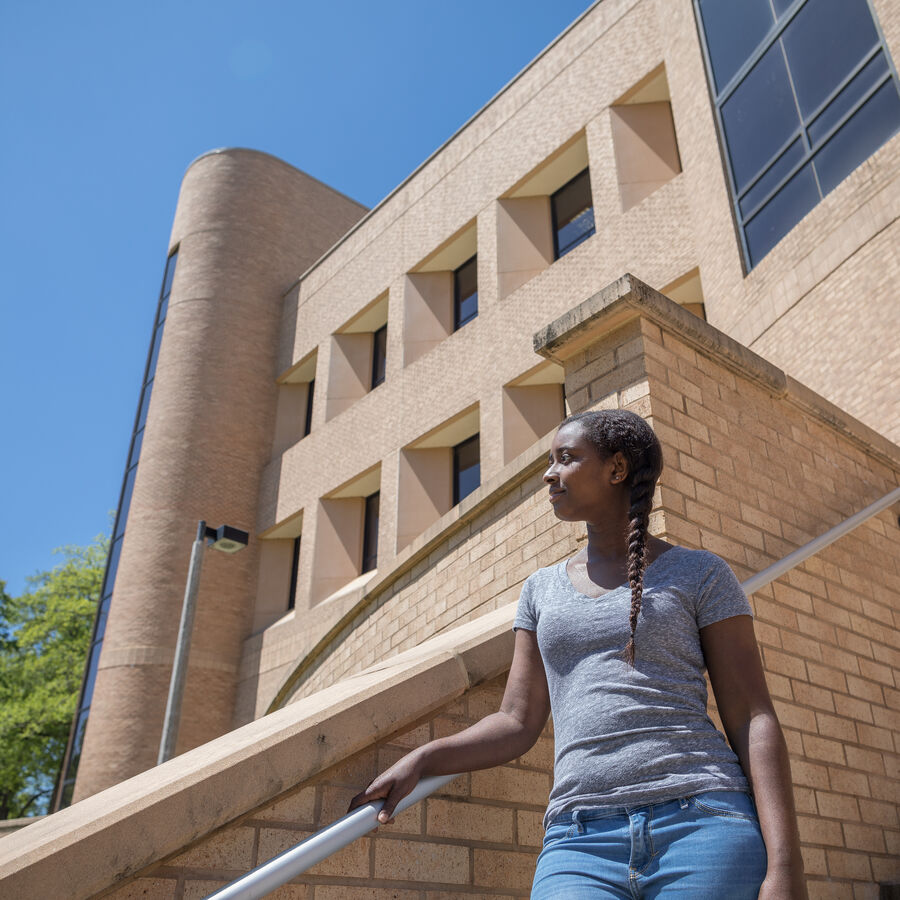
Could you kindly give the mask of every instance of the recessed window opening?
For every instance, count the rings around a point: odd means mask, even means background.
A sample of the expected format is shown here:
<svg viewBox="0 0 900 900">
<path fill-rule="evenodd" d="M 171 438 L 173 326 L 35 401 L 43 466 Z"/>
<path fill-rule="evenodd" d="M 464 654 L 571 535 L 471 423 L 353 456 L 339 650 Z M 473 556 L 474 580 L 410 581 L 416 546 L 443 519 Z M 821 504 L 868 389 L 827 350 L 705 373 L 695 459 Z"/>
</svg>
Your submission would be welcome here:
<svg viewBox="0 0 900 900">
<path fill-rule="evenodd" d="M 454 271 L 454 331 L 458 329 L 473 319 L 478 315 L 477 259 L 477 254 L 469 259 Z"/>
<path fill-rule="evenodd" d="M 699 269 L 695 268 L 661 288 L 660 292 L 702 319 L 706 321 L 705 305 Z"/>
<path fill-rule="evenodd" d="M 361 574 L 377 569 L 378 538 L 380 507 L 380 490 L 365 498 L 363 533 L 363 544 Z"/>
<path fill-rule="evenodd" d="M 314 350 L 278 378 L 278 386 L 275 431 L 273 441 L 273 456 L 277 456 L 311 433 L 313 420 L 314 397 L 317 360 L 317 351 Z"/>
<path fill-rule="evenodd" d="M 461 327 L 476 317 L 478 313 L 477 254 L 477 227 L 474 219 L 449 238 L 407 273 L 404 286 L 403 365 L 407 366 L 440 344 Z"/>
<path fill-rule="evenodd" d="M 474 405 L 441 423 L 401 449 L 399 462 L 397 504 L 397 550 L 401 550 L 421 535 L 480 484 L 480 464 L 478 440 L 480 418 L 478 405 Z"/>
<path fill-rule="evenodd" d="M 584 169 L 551 196 L 551 209 L 555 259 L 559 259 L 595 233 L 594 215 L 589 170 Z"/>
<path fill-rule="evenodd" d="M 610 121 L 616 164 L 616 168 L 622 211 L 626 212 L 669 182 L 681 171 L 681 166 L 666 74 L 664 66 L 659 66 L 635 84 L 610 107 Z"/>
<path fill-rule="evenodd" d="M 503 460 L 505 464 L 527 450 L 539 439 L 554 430 L 565 416 L 566 411 L 563 367 L 553 362 L 545 362 L 504 385 L 502 394 Z"/>
<path fill-rule="evenodd" d="M 453 447 L 453 505 L 456 505 L 480 486 L 480 435 L 476 434 Z"/>
<path fill-rule="evenodd" d="M 321 498 L 318 505 L 317 520 L 310 585 L 310 599 L 312 604 L 316 604 L 353 583 L 362 575 L 372 571 L 377 566 L 380 486 L 380 465 L 376 465 Z"/>
<path fill-rule="evenodd" d="M 373 334 L 373 351 L 371 388 L 373 389 L 385 381 L 386 367 L 387 326 L 386 324 L 377 329 Z"/>
<path fill-rule="evenodd" d="M 695 0 L 721 139 L 726 149 L 726 162 L 736 216 L 748 269 L 758 263 L 819 201 L 900 130 L 900 83 L 867 0 L 807 0 L 800 2 L 726 4 L 708 0 Z"/>
<path fill-rule="evenodd" d="M 543 272 L 555 261 L 573 250 L 595 233 L 595 226 L 586 135 L 580 132 L 560 147 L 506 192 L 497 202 L 497 252 L 498 296 L 504 298 Z"/>
<path fill-rule="evenodd" d="M 332 335 L 328 377 L 325 401 L 325 419 L 329 420 L 350 407 L 385 380 L 387 368 L 387 334 L 388 296 L 386 292 L 359 312 Z"/>
</svg>

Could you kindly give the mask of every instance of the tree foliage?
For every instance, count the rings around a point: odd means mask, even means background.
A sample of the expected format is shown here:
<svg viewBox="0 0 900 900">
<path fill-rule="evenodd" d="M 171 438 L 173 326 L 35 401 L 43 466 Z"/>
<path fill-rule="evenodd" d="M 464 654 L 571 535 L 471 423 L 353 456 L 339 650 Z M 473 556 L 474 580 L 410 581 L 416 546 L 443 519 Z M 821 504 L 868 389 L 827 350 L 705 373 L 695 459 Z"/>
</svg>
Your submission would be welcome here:
<svg viewBox="0 0 900 900">
<path fill-rule="evenodd" d="M 65 560 L 53 568 L 28 579 L 28 588 L 20 597 L 11 597 L 0 580 L 0 820 L 46 812 L 67 741 L 77 699 L 102 580 L 107 551 L 107 540 L 101 535 L 86 547 L 68 546 L 57 551 Z"/>
</svg>

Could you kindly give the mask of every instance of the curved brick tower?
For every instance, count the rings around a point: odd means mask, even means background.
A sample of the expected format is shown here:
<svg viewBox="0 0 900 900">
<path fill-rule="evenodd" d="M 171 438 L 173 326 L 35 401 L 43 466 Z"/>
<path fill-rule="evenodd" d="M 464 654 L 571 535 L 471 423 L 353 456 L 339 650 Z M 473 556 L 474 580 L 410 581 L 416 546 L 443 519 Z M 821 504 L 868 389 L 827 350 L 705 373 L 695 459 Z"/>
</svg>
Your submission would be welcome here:
<svg viewBox="0 0 900 900">
<path fill-rule="evenodd" d="M 135 484 L 74 794 L 76 801 L 155 765 L 191 547 L 198 520 L 231 525 L 254 533 L 261 472 L 270 460 L 275 412 L 275 367 L 282 322 L 283 294 L 301 273 L 360 218 L 365 208 L 272 156 L 249 150 L 224 150 L 205 155 L 191 165 L 183 180 L 169 247 L 178 257 Z M 204 560 L 177 749 L 180 753 L 230 730 L 241 644 L 249 628 L 258 554 L 251 537 L 251 546 L 233 557 L 208 551 Z"/>
</svg>

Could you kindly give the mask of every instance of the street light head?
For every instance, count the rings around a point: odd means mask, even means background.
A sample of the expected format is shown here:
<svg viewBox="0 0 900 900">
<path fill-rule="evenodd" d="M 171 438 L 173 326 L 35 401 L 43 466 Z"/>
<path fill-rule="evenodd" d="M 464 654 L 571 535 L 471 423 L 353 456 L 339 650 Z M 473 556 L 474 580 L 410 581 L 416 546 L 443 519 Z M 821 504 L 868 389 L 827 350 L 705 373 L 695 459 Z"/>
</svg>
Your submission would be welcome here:
<svg viewBox="0 0 900 900">
<path fill-rule="evenodd" d="M 244 548 L 249 543 L 249 533 L 227 525 L 223 525 L 216 529 L 207 529 L 207 534 L 210 539 L 212 548 L 228 554 L 233 554 Z"/>
</svg>

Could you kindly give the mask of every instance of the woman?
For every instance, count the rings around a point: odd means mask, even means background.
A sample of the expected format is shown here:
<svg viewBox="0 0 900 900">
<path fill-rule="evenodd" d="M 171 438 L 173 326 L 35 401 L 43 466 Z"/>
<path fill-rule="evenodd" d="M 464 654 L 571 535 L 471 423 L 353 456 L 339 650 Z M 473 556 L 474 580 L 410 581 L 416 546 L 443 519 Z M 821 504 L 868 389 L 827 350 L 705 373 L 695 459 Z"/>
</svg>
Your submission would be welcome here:
<svg viewBox="0 0 900 900">
<path fill-rule="evenodd" d="M 424 776 L 488 768 L 521 756 L 535 743 L 553 709 L 555 737 L 554 783 L 545 820 L 546 832 L 534 879 L 532 898 L 668 897 L 703 898 L 806 898 L 786 746 L 768 694 L 747 600 L 730 568 L 714 554 L 674 546 L 649 535 L 648 522 L 655 485 L 662 468 L 661 446 L 649 425 L 634 413 L 616 410 L 578 414 L 565 419 L 555 436 L 544 480 L 557 518 L 587 523 L 587 546 L 570 559 L 534 573 L 524 584 L 515 621 L 516 648 L 500 710 L 462 732 L 419 747 L 375 779 L 351 806 L 385 798 L 379 821 L 389 823 L 396 804 Z M 704 667 L 708 670 L 728 744 L 707 716 Z"/>
</svg>

